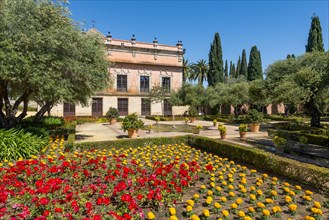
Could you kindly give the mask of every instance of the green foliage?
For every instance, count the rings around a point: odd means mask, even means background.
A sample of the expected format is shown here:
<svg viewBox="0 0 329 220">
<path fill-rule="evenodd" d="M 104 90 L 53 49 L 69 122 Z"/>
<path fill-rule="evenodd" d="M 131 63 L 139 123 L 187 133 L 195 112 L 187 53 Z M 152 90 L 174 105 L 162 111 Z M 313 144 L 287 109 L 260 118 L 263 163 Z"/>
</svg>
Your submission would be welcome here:
<svg viewBox="0 0 329 220">
<path fill-rule="evenodd" d="M 217 83 L 220 82 L 224 82 L 224 77 L 223 60 L 222 49 L 220 37 L 218 33 L 215 33 L 214 39 L 212 44 L 211 45 L 209 53 L 209 70 L 207 76 L 209 86 L 213 86 Z"/>
<path fill-rule="evenodd" d="M 0 100 L 1 104 L 8 97 L 16 98 L 15 104 L 6 106 L 5 117 L 0 113 L 0 127 L 9 127 L 13 124 L 21 121 L 26 115 L 25 111 L 14 118 L 10 116 L 22 102 L 26 107 L 29 101 L 35 101 L 42 106 L 37 115 L 41 117 L 51 106 L 59 102 L 64 101 L 86 105 L 90 96 L 109 85 L 108 67 L 110 63 L 106 60 L 103 39 L 91 32 L 83 33 L 78 25 L 73 21 L 69 12 L 62 1 L 34 0 L 11 0 L 4 2 L 0 10 L 0 66 Z"/>
<path fill-rule="evenodd" d="M 110 107 L 106 114 L 106 117 L 111 118 L 118 118 L 119 117 L 119 113 L 117 109 L 113 107 Z"/>
<path fill-rule="evenodd" d="M 189 107 L 189 111 L 188 109 L 189 115 L 190 116 L 194 117 L 198 116 L 198 111 L 196 107 L 192 105 L 190 106 Z"/>
<path fill-rule="evenodd" d="M 230 160 L 233 160 L 244 163 L 247 163 L 254 166 L 259 169 L 260 169 L 290 178 L 300 182 L 308 184 L 319 189 L 326 190 L 324 191 L 329 192 L 329 188 L 327 183 L 329 182 L 329 169 L 321 167 L 314 165 L 302 163 L 288 158 L 283 157 L 258 149 L 241 146 L 234 144 L 228 143 L 224 141 L 216 140 L 210 138 L 189 136 L 189 145 L 198 149 L 217 155 L 221 157 L 226 157 Z"/>
<path fill-rule="evenodd" d="M 251 49 L 250 53 L 249 62 L 247 69 L 247 73 L 248 73 L 247 77 L 248 81 L 252 81 L 258 79 L 263 79 L 262 65 L 260 53 L 260 52 L 255 45 Z"/>
<path fill-rule="evenodd" d="M 129 129 L 138 129 L 143 128 L 144 124 L 142 120 L 140 119 L 138 119 L 138 117 L 136 113 L 134 113 L 126 116 L 123 120 L 121 128 L 122 128 L 124 132 L 128 130 Z"/>
<path fill-rule="evenodd" d="M 235 74 L 237 78 L 240 74 L 241 70 L 241 60 L 240 55 L 239 57 L 236 68 L 236 74 Z"/>
<path fill-rule="evenodd" d="M 312 21 L 311 26 L 309 32 L 307 44 L 305 47 L 306 47 L 306 52 L 313 52 L 315 51 L 324 52 L 324 46 L 323 41 L 322 30 L 319 18 L 318 16 L 312 16 Z"/>
<path fill-rule="evenodd" d="M 64 121 L 63 118 L 53 117 L 45 117 L 42 122 L 45 126 L 50 127 L 58 127 L 64 125 Z"/>
<path fill-rule="evenodd" d="M 221 134 L 226 134 L 227 132 L 226 126 L 222 125 L 224 124 L 219 124 L 218 126 L 218 130 L 220 133 Z"/>
<path fill-rule="evenodd" d="M 267 83 L 266 83 L 269 95 L 271 100 L 276 103 L 282 102 L 295 105 L 303 105 L 304 109 L 311 115 L 311 126 L 320 127 L 320 116 L 324 111 L 329 99 L 329 76 L 328 67 L 329 59 L 328 52 L 313 52 L 311 53 L 307 53 L 295 59 L 288 59 L 276 62 L 268 67 L 266 72 L 267 78 Z"/>
<path fill-rule="evenodd" d="M 307 144 L 308 142 L 308 138 L 304 136 L 300 136 L 299 138 L 299 142 L 304 143 L 302 144 Z"/>
<path fill-rule="evenodd" d="M 179 105 L 188 105 L 193 106 L 197 108 L 202 106 L 207 103 L 207 99 L 206 92 L 202 85 L 198 85 L 184 84 L 181 89 L 177 92 L 174 92 L 171 96 L 170 101 L 172 104 Z"/>
<path fill-rule="evenodd" d="M 160 118 L 161 117 L 158 116 L 154 117 L 154 120 L 158 122 L 159 120 L 160 122 Z"/>
<path fill-rule="evenodd" d="M 207 79 L 207 75 L 209 67 L 206 61 L 202 59 L 200 61 L 199 59 L 196 63 L 192 63 L 190 68 L 191 70 L 190 79 L 192 80 L 196 80 L 198 81 L 198 85 L 202 86 L 204 81 L 208 80 Z"/>
<path fill-rule="evenodd" d="M 248 89 L 249 102 L 251 105 L 258 106 L 266 106 L 272 103 L 271 102 L 271 101 L 268 94 L 265 81 L 261 79 L 257 79 L 259 80 L 254 80 L 250 82 L 249 83 L 249 91 Z"/>
<path fill-rule="evenodd" d="M 229 72 L 228 67 L 228 62 L 226 59 L 225 63 L 224 72 L 225 77 L 229 78 L 227 77 L 229 77 L 229 73 L 228 70 Z"/>
<path fill-rule="evenodd" d="M 253 109 L 249 111 L 248 112 L 248 118 L 252 123 L 257 124 L 262 122 L 263 120 L 263 113 L 256 110 L 257 109 Z"/>
<path fill-rule="evenodd" d="M 247 78 L 248 73 L 247 69 L 248 65 L 246 55 L 245 49 L 243 49 L 242 54 L 241 66 L 240 70 L 239 75 L 241 75 Z"/>
<path fill-rule="evenodd" d="M 30 156 L 38 154 L 48 143 L 47 139 L 35 136 L 30 133 L 27 133 L 23 130 L 11 129 L 9 130 L 0 130 L 0 161 L 7 160 L 11 161 L 13 160 L 17 160 L 20 158 L 30 158 Z"/>
<path fill-rule="evenodd" d="M 230 69 L 229 74 L 231 78 L 237 78 L 237 76 L 235 68 L 235 65 L 231 60 L 230 65 Z"/>
<path fill-rule="evenodd" d="M 248 125 L 246 124 L 240 124 L 238 128 L 239 131 L 242 132 L 247 132 L 248 130 Z"/>
<path fill-rule="evenodd" d="M 283 138 L 278 136 L 276 136 L 273 138 L 273 142 L 275 146 L 284 146 L 286 143 L 286 139 Z"/>
</svg>

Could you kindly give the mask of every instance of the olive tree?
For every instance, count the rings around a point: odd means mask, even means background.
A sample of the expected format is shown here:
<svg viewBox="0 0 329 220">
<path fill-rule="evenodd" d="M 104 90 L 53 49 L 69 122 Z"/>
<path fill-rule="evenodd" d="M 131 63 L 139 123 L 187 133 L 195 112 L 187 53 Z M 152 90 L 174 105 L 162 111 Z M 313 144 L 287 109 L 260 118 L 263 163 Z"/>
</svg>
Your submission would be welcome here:
<svg viewBox="0 0 329 220">
<path fill-rule="evenodd" d="M 35 119 L 40 119 L 54 105 L 63 101 L 87 104 L 87 100 L 95 91 L 103 89 L 109 84 L 110 78 L 108 74 L 109 63 L 105 56 L 105 47 L 101 38 L 92 34 L 83 33 L 80 28 L 70 17 L 69 12 L 65 6 L 64 1 L 34 0 L 2 0 L 0 10 L 0 127 L 9 128 L 15 126 L 26 116 L 29 102 L 34 101 L 42 105 Z M 23 111 L 18 115 L 18 107 L 23 103 Z"/>
</svg>

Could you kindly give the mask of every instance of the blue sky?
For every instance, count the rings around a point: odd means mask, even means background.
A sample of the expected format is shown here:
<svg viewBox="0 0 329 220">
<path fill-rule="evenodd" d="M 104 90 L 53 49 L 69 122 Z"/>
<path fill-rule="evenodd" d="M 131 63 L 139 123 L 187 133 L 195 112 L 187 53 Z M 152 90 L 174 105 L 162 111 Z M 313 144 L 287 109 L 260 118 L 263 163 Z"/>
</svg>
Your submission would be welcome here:
<svg viewBox="0 0 329 220">
<path fill-rule="evenodd" d="M 255 44 L 261 52 L 262 60 L 264 69 L 270 64 L 277 60 L 285 58 L 287 54 L 300 55 L 304 53 L 311 21 L 311 17 L 314 13 L 319 16 L 323 32 L 325 50 L 328 50 L 329 5 L 328 0 L 318 1 L 314 0 L 288 1 L 281 0 L 271 1 L 264 0 L 252 1 L 173 1 L 128 1 L 70 0 L 69 8 L 75 21 L 85 21 L 87 29 L 92 27 L 92 20 L 96 21 L 94 26 L 105 35 L 109 30 L 114 38 L 129 40 L 134 33 L 138 41 L 151 42 L 155 36 L 160 43 L 174 45 L 181 39 L 186 50 L 185 57 L 191 62 L 195 62 L 200 59 L 208 59 L 208 52 L 215 32 L 219 32 L 223 49 L 223 58 L 236 62 L 243 49 L 246 49 L 248 60 L 251 47 Z"/>
</svg>

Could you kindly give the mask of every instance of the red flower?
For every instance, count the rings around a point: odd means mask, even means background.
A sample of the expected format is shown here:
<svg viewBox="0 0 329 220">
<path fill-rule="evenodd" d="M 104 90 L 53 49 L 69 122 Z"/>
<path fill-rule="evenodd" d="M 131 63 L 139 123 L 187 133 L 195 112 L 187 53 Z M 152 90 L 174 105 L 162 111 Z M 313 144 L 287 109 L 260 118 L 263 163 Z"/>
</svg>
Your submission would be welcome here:
<svg viewBox="0 0 329 220">
<path fill-rule="evenodd" d="M 46 198 L 41 198 L 39 201 L 41 205 L 45 205 L 44 206 L 48 204 L 49 202 L 50 201 Z"/>
<path fill-rule="evenodd" d="M 127 213 L 126 212 L 123 216 L 124 219 L 130 220 L 132 217 Z"/>
<path fill-rule="evenodd" d="M 57 213 L 61 213 L 63 211 L 62 208 L 57 207 L 53 210 Z"/>
<path fill-rule="evenodd" d="M 43 213 L 43 217 L 44 215 L 45 217 L 49 215 L 50 215 L 50 211 L 49 210 L 45 210 Z"/>
<path fill-rule="evenodd" d="M 91 202 L 86 202 L 85 207 L 88 209 L 92 209 L 92 205 L 93 206 Z"/>
<path fill-rule="evenodd" d="M 101 197 L 97 199 L 96 204 L 98 205 L 102 205 L 104 201 L 105 200 Z"/>
<path fill-rule="evenodd" d="M 101 220 L 102 219 L 100 215 L 95 215 L 93 219 L 94 220 Z"/>
</svg>

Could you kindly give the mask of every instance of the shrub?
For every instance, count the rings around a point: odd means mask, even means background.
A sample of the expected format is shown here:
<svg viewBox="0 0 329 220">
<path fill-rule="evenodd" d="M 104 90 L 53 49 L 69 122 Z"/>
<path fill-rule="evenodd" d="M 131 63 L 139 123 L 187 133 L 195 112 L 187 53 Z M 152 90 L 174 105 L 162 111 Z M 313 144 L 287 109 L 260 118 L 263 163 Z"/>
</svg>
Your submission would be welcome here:
<svg viewBox="0 0 329 220">
<path fill-rule="evenodd" d="M 226 127 L 224 125 L 220 124 L 218 127 L 218 132 L 219 130 L 220 134 L 226 134 L 227 130 L 226 132 Z"/>
<path fill-rule="evenodd" d="M 253 123 L 257 124 L 262 122 L 263 120 L 263 113 L 259 112 L 255 109 L 253 109 L 249 111 L 248 114 L 248 119 Z"/>
<path fill-rule="evenodd" d="M 188 113 L 189 111 L 189 116 L 194 117 L 198 116 L 198 112 L 197 108 L 191 105 L 189 108 Z"/>
<path fill-rule="evenodd" d="M 239 131 L 242 132 L 247 132 L 248 130 L 248 125 L 246 124 L 240 124 L 238 128 Z"/>
<path fill-rule="evenodd" d="M 196 125 L 196 129 L 200 130 L 204 127 L 202 125 Z"/>
<path fill-rule="evenodd" d="M 278 136 L 276 136 L 273 138 L 273 142 L 275 146 L 284 146 L 286 143 L 286 139 L 282 138 Z"/>
<path fill-rule="evenodd" d="M 27 133 L 23 130 L 12 129 L 8 130 L 0 130 L 0 161 L 7 160 L 11 161 L 13 160 L 17 160 L 20 158 L 30 158 L 30 156 L 38 154 L 42 149 L 44 147 L 47 145 L 48 141 L 43 138 L 35 136 L 30 133 Z"/>
<path fill-rule="evenodd" d="M 117 109 L 113 107 L 110 107 L 107 112 L 106 115 L 107 118 L 118 118 L 119 117 L 119 113 Z"/>
<path fill-rule="evenodd" d="M 126 116 L 123 121 L 122 124 L 121 128 L 122 128 L 124 132 L 128 130 L 129 129 L 137 129 L 143 128 L 144 124 L 144 122 L 140 119 L 138 119 L 138 117 L 136 113 L 134 113 Z"/>
</svg>

